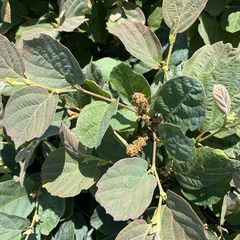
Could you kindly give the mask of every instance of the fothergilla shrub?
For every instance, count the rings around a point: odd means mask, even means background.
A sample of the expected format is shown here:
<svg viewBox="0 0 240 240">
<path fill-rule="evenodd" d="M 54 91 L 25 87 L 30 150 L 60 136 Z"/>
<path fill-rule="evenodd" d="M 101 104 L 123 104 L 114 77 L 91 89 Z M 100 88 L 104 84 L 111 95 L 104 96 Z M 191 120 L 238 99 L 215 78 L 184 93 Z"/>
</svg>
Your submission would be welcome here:
<svg viewBox="0 0 240 240">
<path fill-rule="evenodd" d="M 153 0 L 149 1 L 141 0 L 132 1 L 118 0 L 97 1 L 87 0 L 7 0 L 1 1 L 0 36 L 0 116 L 1 120 L 0 169 L 0 240 L 7 240 L 155 240 L 240 240 L 240 235 L 240 47 L 240 2 L 232 0 Z"/>
</svg>

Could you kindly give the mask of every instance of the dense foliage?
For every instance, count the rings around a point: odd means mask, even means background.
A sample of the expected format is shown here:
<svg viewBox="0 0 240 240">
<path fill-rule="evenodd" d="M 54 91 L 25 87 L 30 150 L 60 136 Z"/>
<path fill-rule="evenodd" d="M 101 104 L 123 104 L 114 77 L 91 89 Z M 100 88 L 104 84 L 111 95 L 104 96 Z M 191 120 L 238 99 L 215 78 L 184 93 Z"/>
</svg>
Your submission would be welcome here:
<svg viewBox="0 0 240 240">
<path fill-rule="evenodd" d="M 156 239 L 167 240 L 240 240 L 240 40 L 240 3 L 236 0 L 140 0 L 133 1 L 117 0 L 94 1 L 88 0 L 2 0 L 0 4 L 1 9 L 0 28 L 0 92 L 1 96 L 0 191 L 0 240 L 129 240 L 133 239 L 144 240 Z"/>
</svg>

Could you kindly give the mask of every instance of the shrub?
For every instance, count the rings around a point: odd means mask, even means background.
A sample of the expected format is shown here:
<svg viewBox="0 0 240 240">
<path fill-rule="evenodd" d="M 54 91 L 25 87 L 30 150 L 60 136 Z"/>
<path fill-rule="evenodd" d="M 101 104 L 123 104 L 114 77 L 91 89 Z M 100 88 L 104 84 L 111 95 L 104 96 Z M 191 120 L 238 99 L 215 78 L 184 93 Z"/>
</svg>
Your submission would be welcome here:
<svg viewBox="0 0 240 240">
<path fill-rule="evenodd" d="M 98 1 L 76 0 L 54 1 L 10 0 L 1 2 L 0 43 L 1 118 L 0 238 L 4 240 L 39 239 L 51 240 L 114 239 L 120 240 L 143 239 L 191 239 L 195 240 L 214 239 L 239 239 L 240 166 L 239 157 L 240 153 L 239 132 L 240 114 L 240 49 L 236 48 L 239 43 L 239 6 L 233 1 L 220 1 L 194 0 L 132 1 Z"/>
</svg>

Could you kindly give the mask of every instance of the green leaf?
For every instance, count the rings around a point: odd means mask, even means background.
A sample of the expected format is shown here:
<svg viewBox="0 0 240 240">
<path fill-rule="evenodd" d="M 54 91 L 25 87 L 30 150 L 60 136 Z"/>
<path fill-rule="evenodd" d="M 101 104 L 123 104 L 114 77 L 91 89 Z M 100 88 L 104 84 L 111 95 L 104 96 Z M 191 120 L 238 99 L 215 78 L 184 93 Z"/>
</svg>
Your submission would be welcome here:
<svg viewBox="0 0 240 240">
<path fill-rule="evenodd" d="M 204 229 L 204 225 L 188 203 L 188 202 L 174 192 L 167 190 L 167 206 L 163 207 L 161 222 L 161 228 L 160 235 L 161 239 L 175 240 L 176 239 L 186 240 L 190 239 L 199 240 L 206 240 L 208 239 Z"/>
<path fill-rule="evenodd" d="M 85 89 L 90 91 L 99 95 L 104 96 L 108 98 L 111 98 L 111 95 L 107 92 L 102 89 L 98 84 L 93 81 L 89 80 L 85 80 L 84 83 Z M 96 99 L 98 99 L 97 97 Z"/>
<path fill-rule="evenodd" d="M 109 82 L 110 80 L 110 75 L 112 71 L 112 69 L 121 63 L 121 61 L 108 57 L 105 57 L 100 59 L 95 62 L 94 63 L 99 71 L 100 71 L 102 78 L 105 82 Z"/>
<path fill-rule="evenodd" d="M 139 240 L 145 240 L 150 230 L 150 225 L 148 225 L 146 221 L 142 219 L 139 219 L 134 221 L 129 224 L 117 235 L 116 240 L 130 240 L 134 239 Z"/>
<path fill-rule="evenodd" d="M 87 190 L 95 183 L 99 176 L 99 172 L 97 164 L 94 161 L 95 156 L 90 156 L 93 161 L 89 161 L 89 163 L 83 163 L 84 159 L 68 154 L 70 153 L 65 152 L 63 148 L 60 148 L 49 154 L 42 167 L 41 175 L 43 187 L 47 189 L 49 193 L 54 196 L 65 197 L 70 197 L 78 195 L 82 190 Z"/>
<path fill-rule="evenodd" d="M 135 93 L 143 93 L 148 100 L 150 101 L 151 97 L 151 92 L 150 87 L 147 81 L 143 76 L 136 73 L 132 70 L 130 66 L 123 63 L 122 63 L 113 68 L 113 69 L 110 75 L 110 81 L 112 88 L 116 91 L 123 102 L 130 105 L 132 104 L 132 95 Z"/>
<path fill-rule="evenodd" d="M 58 27 L 58 31 L 72 32 L 72 31 L 78 27 L 84 22 L 86 21 L 85 15 L 90 14 L 91 10 L 91 6 L 89 6 L 89 1 L 87 0 L 68 0 L 64 1 L 61 1 L 64 3 L 60 5 L 60 14 L 59 18 L 55 19 L 61 24 Z"/>
<path fill-rule="evenodd" d="M 222 16 L 228 18 L 226 19 L 223 18 L 222 20 L 223 24 L 225 21 L 226 25 L 225 24 L 224 28 L 227 32 L 234 33 L 240 31 L 240 11 L 236 11 L 238 12 L 232 12 L 228 15 L 226 16 L 225 14 Z"/>
<path fill-rule="evenodd" d="M 195 190 L 211 186 L 220 182 L 227 178 L 231 177 L 233 173 L 237 171 L 240 167 L 239 161 L 229 159 L 226 154 L 222 150 L 209 148 L 210 147 L 201 147 L 196 150 L 195 156 L 191 161 L 187 163 L 175 164 L 174 172 L 179 183 L 184 187 L 190 190 Z"/>
<path fill-rule="evenodd" d="M 35 138 L 40 138 L 51 124 L 55 113 L 58 100 L 58 96 L 56 95 L 49 94 L 48 91 L 40 87 L 27 87 L 21 89 L 12 95 L 9 99 L 6 106 L 5 111 L 3 122 L 4 127 L 6 128 L 7 134 L 11 137 L 15 144 L 16 148 L 17 148 L 24 143 L 31 140 Z"/>
<path fill-rule="evenodd" d="M 213 98 L 213 89 L 214 85 L 219 84 L 225 85 L 230 95 L 231 101 L 231 111 L 237 113 L 240 109 L 240 98 L 239 94 L 240 88 L 239 84 L 240 78 L 240 69 L 239 60 L 240 52 L 238 49 L 234 49 L 230 44 L 223 44 L 221 41 L 212 45 L 207 45 L 198 50 L 185 65 L 183 70 L 183 74 L 186 75 L 196 77 L 201 81 L 205 89 L 206 95 L 206 99 L 205 103 L 206 107 L 206 117 L 202 128 L 209 131 L 219 129 L 217 128 L 221 127 L 224 121 L 224 117 L 217 107 L 215 102 Z"/>
<path fill-rule="evenodd" d="M 29 40 L 24 40 L 23 45 L 23 57 L 25 65 L 26 70 L 25 74 L 28 79 L 37 84 L 53 88 L 60 89 L 64 88 L 69 87 L 73 84 L 78 84 L 83 82 L 84 78 L 82 71 L 78 63 L 69 50 L 56 40 L 49 36 L 44 34 L 40 34 L 40 36 L 36 38 Z"/>
<path fill-rule="evenodd" d="M 27 217 L 32 211 L 34 207 L 32 203 L 29 198 L 28 194 L 32 188 L 32 184 L 29 180 L 25 181 L 24 187 L 21 186 L 20 183 L 13 181 L 15 180 L 10 180 L 8 181 L 0 182 L 0 212 L 2 213 L 6 213 L 11 215 L 15 215 L 21 217 Z"/>
<path fill-rule="evenodd" d="M 127 224 L 124 222 L 114 221 L 112 217 L 108 214 L 107 215 L 105 211 L 101 206 L 97 206 L 97 207 L 94 211 L 90 219 L 90 223 L 92 227 L 104 234 L 107 235 L 112 235 L 117 233 Z"/>
<path fill-rule="evenodd" d="M 75 227 L 73 222 L 71 221 L 67 221 L 63 223 L 62 223 L 60 227 L 55 235 L 54 240 L 73 240 L 75 239 L 74 235 Z"/>
<path fill-rule="evenodd" d="M 51 23 L 40 23 L 36 24 L 36 22 L 32 20 L 33 21 L 28 22 L 28 24 L 24 25 L 20 25 L 16 33 L 16 40 L 18 49 L 22 49 L 23 44 L 23 40 L 26 40 L 27 38 L 31 38 L 36 35 L 44 34 L 48 35 L 54 38 L 56 38 L 58 33 L 58 31 L 53 27 Z"/>
<path fill-rule="evenodd" d="M 113 26 L 108 29 L 110 33 L 116 36 L 121 40 L 128 51 L 135 57 L 139 59 L 149 66 L 154 69 L 158 69 L 160 65 L 162 58 L 162 46 L 157 37 L 149 28 L 142 24 L 137 22 L 129 21 L 124 22 Z"/>
<path fill-rule="evenodd" d="M 109 104 L 105 102 L 101 101 L 94 101 L 83 108 L 77 121 L 76 130 L 76 132 L 77 136 L 81 143 L 90 148 L 97 148 L 101 143 L 102 139 L 110 124 L 111 119 L 117 112 L 118 103 L 116 101 Z"/>
<path fill-rule="evenodd" d="M 173 29 L 179 33 L 183 32 L 189 28 L 196 20 L 206 5 L 207 1 L 208 0 L 164 0 L 163 3 L 163 17 L 165 21 L 169 28 Z"/>
<path fill-rule="evenodd" d="M 228 177 L 222 180 L 222 181 L 207 187 L 199 189 L 200 190 L 195 190 L 181 189 L 181 191 L 185 198 L 190 201 L 196 205 L 205 206 L 203 205 L 208 205 L 212 206 L 212 205 L 216 204 L 223 199 L 224 195 L 229 191 L 230 187 L 230 185 L 231 177 Z"/>
<path fill-rule="evenodd" d="M 117 113 L 112 119 L 111 121 L 111 125 L 113 129 L 119 132 L 133 132 L 138 126 L 138 118 L 137 114 L 127 109 L 119 109 Z"/>
<path fill-rule="evenodd" d="M 151 29 L 151 30 L 155 31 L 159 29 L 163 19 L 162 6 L 161 8 L 160 2 L 158 2 L 155 7 L 154 7 L 152 12 L 149 16 L 147 20 L 148 24 Z"/>
<path fill-rule="evenodd" d="M 85 219 L 81 213 L 77 211 L 71 216 L 71 220 L 74 222 L 75 228 L 75 234 L 76 240 L 91 240 L 87 238 L 89 237 L 87 223 Z"/>
<path fill-rule="evenodd" d="M 10 42 L 5 36 L 1 35 L 0 36 L 0 67 L 1 65 L 0 72 L 0 81 L 4 81 L 6 77 L 16 79 L 21 78 L 19 79 L 24 78 L 24 72 L 25 70 L 23 61 L 20 54 L 13 43 Z"/>
<path fill-rule="evenodd" d="M 28 219 L 0 212 L 0 238 L 6 240 L 21 240 L 22 238 L 21 232 L 30 225 L 30 223 Z"/>
<path fill-rule="evenodd" d="M 43 235 L 49 235 L 50 232 L 56 227 L 64 213 L 65 207 L 65 200 L 57 197 L 51 196 L 46 190 L 42 190 L 38 200 L 39 206 L 38 210 L 38 214 L 40 221 L 37 227 Z"/>
<path fill-rule="evenodd" d="M 186 162 L 191 161 L 195 154 L 195 142 L 193 139 L 189 139 L 182 131 L 181 128 L 175 125 L 166 123 L 167 124 L 161 124 L 158 128 L 158 132 L 161 145 L 162 144 L 163 144 L 169 157 L 172 159 L 183 162 Z"/>
<path fill-rule="evenodd" d="M 205 116 L 204 102 L 205 96 L 204 90 L 202 85 L 197 79 L 190 77 L 185 76 L 181 76 L 172 79 L 163 84 L 157 92 L 156 97 L 153 108 L 156 112 L 161 113 L 165 121 L 178 125 L 184 130 L 188 129 L 193 130 L 197 129 L 203 121 Z"/>
<path fill-rule="evenodd" d="M 151 201 L 153 196 L 153 192 L 156 186 L 156 180 L 154 176 L 148 174 L 147 169 L 148 165 L 146 161 L 140 158 L 126 158 L 118 161 L 111 167 L 108 170 L 100 179 L 97 184 L 98 189 L 96 195 L 96 200 L 105 208 L 106 212 L 112 216 L 115 221 L 134 219 L 140 216 L 145 210 L 149 205 Z"/>
</svg>

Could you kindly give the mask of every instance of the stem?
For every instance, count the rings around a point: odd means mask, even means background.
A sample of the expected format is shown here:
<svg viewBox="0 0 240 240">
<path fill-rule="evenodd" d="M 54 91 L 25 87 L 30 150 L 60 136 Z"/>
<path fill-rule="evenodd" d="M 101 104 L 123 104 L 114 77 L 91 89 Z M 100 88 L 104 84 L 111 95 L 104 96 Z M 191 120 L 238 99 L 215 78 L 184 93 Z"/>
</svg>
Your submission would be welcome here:
<svg viewBox="0 0 240 240">
<path fill-rule="evenodd" d="M 162 187 L 159 176 L 158 175 L 156 167 L 156 161 L 157 143 L 157 137 L 155 132 L 153 132 L 153 147 L 152 162 L 151 171 L 154 175 L 156 177 L 157 183 L 159 190 L 159 200 L 156 215 L 156 221 L 155 223 L 157 227 L 158 231 L 160 231 L 160 225 L 159 227 L 161 215 L 161 209 L 163 200 L 166 200 L 166 194 Z"/>
<path fill-rule="evenodd" d="M 51 92 L 59 95 L 60 94 L 68 93 L 73 92 L 77 92 L 77 89 L 70 88 L 58 89 L 53 88 L 49 87 L 39 84 L 35 83 L 28 79 L 27 79 L 23 81 L 25 82 L 24 83 L 27 85 L 41 87 Z"/>
<path fill-rule="evenodd" d="M 87 90 L 82 88 L 79 86 L 75 86 L 75 87 L 79 92 L 84 93 L 93 97 L 96 97 L 97 98 L 111 103 L 112 102 L 116 99 L 113 99 L 103 96 L 100 95 Z M 124 104 L 120 103 L 118 103 L 118 106 L 123 108 L 127 109 L 136 113 L 137 112 L 133 109 Z"/>
<path fill-rule="evenodd" d="M 165 75 L 165 79 L 168 80 L 169 80 L 169 73 L 168 75 L 169 68 L 169 64 L 170 60 L 173 50 L 174 45 L 176 40 L 177 32 L 175 30 L 171 30 L 169 36 L 169 48 L 167 58 L 164 65 L 162 69 L 163 69 Z"/>
<path fill-rule="evenodd" d="M 198 143 L 200 143 L 210 138 L 216 134 L 220 132 L 224 131 L 224 129 L 219 129 L 215 131 L 208 135 L 204 137 L 199 139 L 197 142 Z"/>
<path fill-rule="evenodd" d="M 209 131 L 205 131 L 200 134 L 196 139 L 196 143 L 201 143 L 201 142 L 206 140 L 212 137 L 218 133 L 219 133 L 226 130 L 227 118 L 227 117 L 226 115 L 222 126 L 217 130 L 216 130 L 210 134 L 202 138 L 202 136 L 208 132 Z M 213 125 L 212 123 L 211 127 Z M 229 130 L 229 127 L 228 128 Z"/>
<path fill-rule="evenodd" d="M 24 240 L 28 240 L 30 236 L 33 232 L 33 230 L 35 226 L 38 222 L 39 220 L 38 211 L 39 207 L 39 203 L 38 199 L 39 197 L 40 191 L 39 189 L 36 196 L 35 209 L 31 224 L 25 232 L 26 236 Z"/>
<path fill-rule="evenodd" d="M 129 145 L 126 140 L 119 135 L 115 130 L 114 132 L 115 136 L 119 139 L 122 144 L 127 148 Z"/>
</svg>

